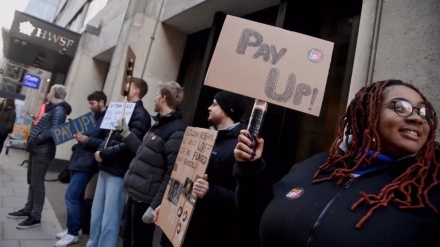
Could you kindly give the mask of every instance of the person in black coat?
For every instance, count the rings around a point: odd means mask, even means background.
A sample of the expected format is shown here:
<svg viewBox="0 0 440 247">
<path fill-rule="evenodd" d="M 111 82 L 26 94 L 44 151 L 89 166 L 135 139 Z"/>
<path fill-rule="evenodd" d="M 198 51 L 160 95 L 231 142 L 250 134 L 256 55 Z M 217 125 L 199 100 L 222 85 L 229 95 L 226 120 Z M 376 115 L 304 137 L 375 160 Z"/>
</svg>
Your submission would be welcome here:
<svg viewBox="0 0 440 247">
<path fill-rule="evenodd" d="M 45 199 L 45 191 L 44 178 L 50 162 L 54 159 L 56 151 L 56 146 L 49 130 L 56 126 L 65 123 L 67 117 L 71 112 L 71 106 L 63 100 L 67 94 L 63 85 L 56 84 L 52 86 L 50 91 L 45 98 L 49 101 L 45 113 L 41 118 L 38 123 L 31 132 L 27 142 L 27 150 L 30 154 L 27 172 L 27 180 L 29 187 L 28 199 L 24 208 L 12 213 L 8 213 L 8 218 L 28 218 L 17 224 L 17 229 L 26 229 L 40 225 L 42 212 Z"/>
<path fill-rule="evenodd" d="M 96 128 L 88 133 L 75 133 L 74 135 L 78 143 L 73 145 L 71 158 L 69 162 L 68 169 L 71 175 L 70 181 L 65 194 L 65 198 L 67 213 L 67 228 L 61 232 L 57 233 L 56 237 L 60 239 L 54 245 L 58 247 L 68 246 L 79 241 L 79 232 L 83 224 L 84 204 L 84 194 L 87 185 L 94 175 L 98 170 L 98 164 L 94 157 L 95 153 L 106 136 L 109 130 L 99 128 L 104 118 L 106 111 L 107 96 L 101 91 L 95 91 L 87 97 L 90 109 L 94 115 Z"/>
<path fill-rule="evenodd" d="M 438 119 L 432 105 L 422 92 L 411 84 L 392 79 L 373 83 L 362 87 L 355 95 L 338 125 L 337 135 L 328 151 L 319 153 L 293 166 L 284 177 L 272 185 L 268 180 L 268 166 L 262 157 L 264 138 L 256 137 L 256 148 L 252 144 L 248 130 L 242 130 L 237 146 L 234 151 L 237 162 L 234 168 L 234 174 L 237 180 L 237 204 L 239 213 L 247 219 L 247 240 L 252 243 L 245 246 L 295 246 L 334 247 L 347 246 L 366 247 L 377 246 L 436 247 L 440 245 L 440 213 L 440 172 L 440 144 L 435 139 L 438 132 Z"/>
<path fill-rule="evenodd" d="M 218 131 L 217 137 L 213 148 L 204 179 L 200 178 L 196 180 L 193 186 L 193 193 L 198 197 L 182 246 L 187 247 L 209 246 L 215 247 L 226 246 L 230 247 L 241 245 L 242 241 L 237 239 L 238 235 L 237 214 L 234 197 L 236 185 L 235 179 L 232 175 L 235 159 L 233 151 L 237 143 L 240 130 L 247 128 L 246 124 L 240 120 L 245 111 L 245 100 L 243 96 L 227 91 L 221 91 L 215 95 L 212 104 L 208 109 L 209 113 L 208 121 L 212 124 L 211 128 Z M 162 240 L 162 246 L 170 247 L 173 246 L 164 234 Z M 157 216 L 155 220 L 157 223 Z"/>
<path fill-rule="evenodd" d="M 8 136 L 8 134 L 12 132 L 15 121 L 16 116 L 14 99 L 10 98 L 4 100 L 3 101 L 0 105 L 0 153 L 1 153 L 4 143 Z"/>
<path fill-rule="evenodd" d="M 123 243 L 123 247 L 145 247 L 152 246 L 152 242 L 155 226 L 152 221 L 154 209 L 161 203 L 176 160 L 186 127 L 185 123 L 182 119 L 182 114 L 177 108 L 183 100 L 183 88 L 176 82 L 165 82 L 159 84 L 159 89 L 156 96 L 154 109 L 158 114 L 153 118 L 156 122 L 150 129 L 142 139 L 137 138 L 128 128 L 122 119 L 118 121 L 118 126 L 122 126 L 122 130 L 121 135 L 125 144 L 134 152 L 136 152 L 136 156 L 131 162 L 129 168 L 124 178 L 124 189 L 128 197 L 125 207 Z"/>
<path fill-rule="evenodd" d="M 107 246 L 116 246 L 119 234 L 119 228 L 124 209 L 125 199 L 125 194 L 123 188 L 124 180 L 124 176 L 132 159 L 135 157 L 135 153 L 124 143 L 119 133 L 116 133 L 111 139 L 106 147 L 104 146 L 105 140 L 100 146 L 97 152 L 95 152 L 95 158 L 99 163 L 99 174 L 92 206 L 90 232 L 90 237 L 86 247 Z M 128 125 L 129 130 L 140 140 L 151 126 L 151 119 L 149 114 L 145 109 L 141 100 L 146 94 L 148 90 L 148 84 L 142 79 L 133 77 L 128 97 L 128 101 L 136 104 Z"/>
</svg>

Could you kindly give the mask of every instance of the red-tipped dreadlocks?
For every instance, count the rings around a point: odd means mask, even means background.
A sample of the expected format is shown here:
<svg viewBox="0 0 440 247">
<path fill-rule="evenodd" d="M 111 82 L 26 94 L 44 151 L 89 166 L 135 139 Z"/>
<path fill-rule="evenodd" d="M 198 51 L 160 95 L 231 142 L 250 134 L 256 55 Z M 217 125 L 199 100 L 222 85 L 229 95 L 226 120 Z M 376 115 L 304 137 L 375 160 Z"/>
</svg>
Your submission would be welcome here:
<svg viewBox="0 0 440 247">
<path fill-rule="evenodd" d="M 362 88 L 351 102 L 345 114 L 339 123 L 338 132 L 338 136 L 330 148 L 330 154 L 326 162 L 318 170 L 314 176 L 314 183 L 336 179 L 339 185 L 351 178 L 352 172 L 356 171 L 361 164 L 368 164 L 381 152 L 380 141 L 380 137 L 377 131 L 381 107 L 383 103 L 385 89 L 390 86 L 396 85 L 400 85 L 408 87 L 419 93 L 429 109 L 433 109 L 432 105 L 420 91 L 412 85 L 398 80 L 389 80 L 387 81 L 381 81 Z M 365 203 L 371 206 L 370 210 L 363 217 L 356 225 L 356 228 L 361 228 L 364 223 L 374 212 L 378 208 L 388 206 L 392 200 L 402 209 L 430 207 L 434 212 L 438 212 L 436 208 L 430 203 L 428 196 L 428 192 L 439 183 L 437 177 L 440 165 L 440 160 L 435 159 L 435 154 L 436 150 L 440 150 L 440 144 L 435 141 L 435 134 L 438 124 L 437 119 L 434 114 L 432 122 L 430 122 L 430 130 L 427 141 L 415 156 L 416 162 L 407 168 L 403 174 L 396 178 L 389 184 L 383 187 L 378 194 L 367 194 L 361 191 L 361 198 L 353 204 L 351 209 L 355 210 L 360 204 Z M 329 169 L 334 169 L 330 176 L 320 179 L 315 179 L 319 174 Z M 338 148 L 344 141 L 348 149 L 345 153 L 341 154 Z M 361 152 L 361 150 L 375 150 L 374 155 L 368 157 L 368 152 Z M 431 176 L 432 182 L 426 183 L 428 176 Z M 417 200 L 412 200 L 412 195 L 416 196 Z M 351 134 L 351 141 L 347 140 Z"/>
</svg>

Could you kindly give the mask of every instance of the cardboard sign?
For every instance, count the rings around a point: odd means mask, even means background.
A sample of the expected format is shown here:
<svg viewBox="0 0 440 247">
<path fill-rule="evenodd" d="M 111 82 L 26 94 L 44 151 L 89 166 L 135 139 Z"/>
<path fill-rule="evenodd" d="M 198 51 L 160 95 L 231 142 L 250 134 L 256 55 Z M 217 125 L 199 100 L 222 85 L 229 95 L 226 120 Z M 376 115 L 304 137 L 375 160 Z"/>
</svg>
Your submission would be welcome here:
<svg viewBox="0 0 440 247">
<path fill-rule="evenodd" d="M 101 129 L 105 129 L 114 130 L 117 123 L 117 121 L 122 115 L 124 102 L 111 102 L 107 108 L 107 110 L 102 122 L 100 126 Z M 125 118 L 126 123 L 128 124 L 130 120 L 135 107 L 136 103 L 127 103 L 126 105 Z"/>
<path fill-rule="evenodd" d="M 83 115 L 77 118 L 55 127 L 49 130 L 56 145 L 58 145 L 68 141 L 74 139 L 74 134 L 79 132 L 85 134 L 89 133 L 97 128 L 93 112 L 88 113 Z"/>
<path fill-rule="evenodd" d="M 204 83 L 206 85 L 240 94 L 313 115 L 319 116 L 325 89 L 334 43 L 294 32 L 228 15 L 223 25 Z"/>
<path fill-rule="evenodd" d="M 162 230 L 175 247 L 182 245 L 187 228 L 190 222 L 191 217 L 197 198 L 192 192 L 193 184 L 198 178 L 202 178 L 205 173 L 209 160 L 217 135 L 217 131 L 201 128 L 191 127 L 187 127 L 179 151 L 177 159 L 160 208 L 160 214 L 158 224 Z"/>
</svg>

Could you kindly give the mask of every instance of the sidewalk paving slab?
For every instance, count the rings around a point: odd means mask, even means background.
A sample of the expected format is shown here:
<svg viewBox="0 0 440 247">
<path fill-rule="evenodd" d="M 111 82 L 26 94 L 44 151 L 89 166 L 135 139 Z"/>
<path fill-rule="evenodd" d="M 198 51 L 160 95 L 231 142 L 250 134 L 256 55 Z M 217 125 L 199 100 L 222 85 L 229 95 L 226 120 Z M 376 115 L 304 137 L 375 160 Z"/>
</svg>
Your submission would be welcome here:
<svg viewBox="0 0 440 247">
<path fill-rule="evenodd" d="M 8 155 L 4 155 L 4 151 L 0 156 L 0 247 L 42 247 L 53 246 L 57 240 L 55 237 L 56 233 L 62 230 L 58 219 L 49 201 L 46 196 L 42 214 L 41 225 L 33 228 L 25 229 L 17 229 L 15 225 L 25 219 L 11 219 L 7 218 L 7 213 L 21 209 L 27 201 L 28 190 L 27 179 L 27 165 L 21 166 L 22 162 L 28 158 L 28 152 L 21 150 L 10 149 Z"/>
</svg>

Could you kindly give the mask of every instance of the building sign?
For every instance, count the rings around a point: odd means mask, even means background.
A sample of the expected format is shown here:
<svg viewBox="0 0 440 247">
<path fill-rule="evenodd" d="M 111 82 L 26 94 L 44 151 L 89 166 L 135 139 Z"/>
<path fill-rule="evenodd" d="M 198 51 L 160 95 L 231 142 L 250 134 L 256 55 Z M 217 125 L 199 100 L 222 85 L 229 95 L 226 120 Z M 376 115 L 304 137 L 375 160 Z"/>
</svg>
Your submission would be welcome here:
<svg viewBox="0 0 440 247">
<path fill-rule="evenodd" d="M 24 77 L 23 84 L 23 86 L 35 89 L 38 89 L 41 81 L 41 78 L 35 75 L 28 73 L 26 73 Z"/>
<path fill-rule="evenodd" d="M 51 23 L 21 12 L 15 11 L 14 19 L 10 31 L 10 36 L 25 41 L 37 44 L 55 51 L 61 51 L 70 56 L 74 56 L 80 38 L 79 34 L 60 27 Z"/>
</svg>

